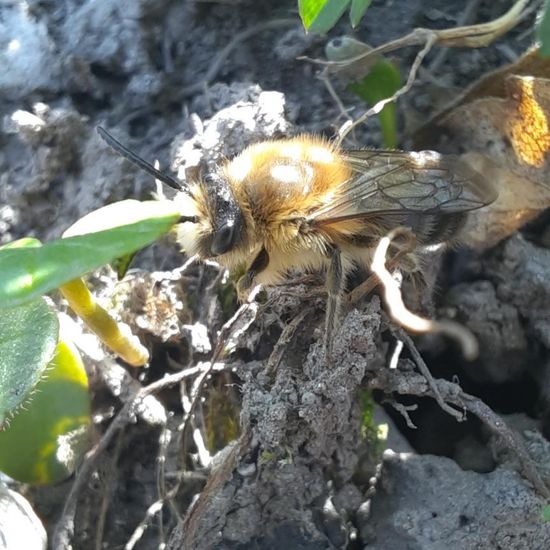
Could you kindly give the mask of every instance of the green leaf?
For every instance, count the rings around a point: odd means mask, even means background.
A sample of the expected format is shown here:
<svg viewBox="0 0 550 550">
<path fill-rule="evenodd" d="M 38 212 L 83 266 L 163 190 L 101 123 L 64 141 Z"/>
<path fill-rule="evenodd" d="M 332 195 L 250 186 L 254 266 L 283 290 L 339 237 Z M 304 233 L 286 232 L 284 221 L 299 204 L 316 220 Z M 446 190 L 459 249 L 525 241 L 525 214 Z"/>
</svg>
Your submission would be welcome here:
<svg viewBox="0 0 550 550">
<path fill-rule="evenodd" d="M 359 81 L 349 85 L 349 89 L 371 106 L 381 100 L 391 96 L 401 87 L 401 81 L 399 71 L 391 61 L 381 60 L 374 65 L 366 76 Z M 383 136 L 384 147 L 389 148 L 395 148 L 397 144 L 397 126 L 396 107 L 394 102 L 386 105 L 379 114 L 379 119 Z"/>
<path fill-rule="evenodd" d="M 115 258 L 111 263 L 112 267 L 116 271 L 118 280 L 122 280 L 126 274 L 136 254 L 137 253 L 132 253 L 123 256 L 119 258 Z"/>
<path fill-rule="evenodd" d="M 10 307 L 27 302 L 60 286 L 115 259 L 133 252 L 149 244 L 171 229 L 180 217 L 180 212 L 172 201 L 141 201 L 129 200 L 112 204 L 96 211 L 82 219 L 66 233 L 74 236 L 48 243 L 36 248 L 5 248 L 0 251 L 0 308 Z M 113 228 L 91 233 L 91 231 L 107 227 Z"/>
<path fill-rule="evenodd" d="M 16 408 L 20 406 L 41 377 L 48 363 L 52 359 L 57 342 L 59 329 L 57 316 L 47 304 L 44 299 L 40 298 L 22 306 L 0 310 L 0 427 Z"/>
<path fill-rule="evenodd" d="M 546 0 L 544 7 L 542 16 L 539 21 L 537 28 L 536 35 L 537 33 L 537 39 L 540 43 L 539 54 L 544 57 L 550 56 L 550 0 Z"/>
<path fill-rule="evenodd" d="M 8 243 L 2 246 L 0 246 L 0 250 L 4 249 L 13 248 L 27 248 L 38 247 L 43 244 L 37 239 L 33 238 L 23 238 L 18 240 Z"/>
<path fill-rule="evenodd" d="M 304 27 L 308 31 L 312 23 L 320 13 L 324 6 L 329 0 L 299 0 L 298 4 L 299 14 L 302 20 Z"/>
<path fill-rule="evenodd" d="M 306 30 L 323 34 L 327 32 L 336 24 L 346 10 L 352 0 L 299 0 L 299 13 Z"/>
<path fill-rule="evenodd" d="M 11 421 L 4 431 L 0 431 L 0 469 L 11 477 L 25 483 L 41 484 L 58 482 L 68 477 L 72 472 L 89 445 L 90 407 L 87 376 L 79 353 L 71 343 L 61 340 L 56 347 L 54 359 L 49 363 L 46 375 L 36 384 L 36 390 L 20 412 Z"/>
<path fill-rule="evenodd" d="M 130 199 L 113 203 L 98 209 L 84 216 L 63 233 L 63 237 L 72 237 L 120 227 L 126 225 L 143 222 L 150 222 L 164 224 L 168 223 L 168 228 L 182 215 L 174 201 L 160 200 L 141 201 Z"/>
<path fill-rule="evenodd" d="M 542 512 L 542 518 L 544 522 L 550 522 L 550 505 L 545 505 Z"/>
<path fill-rule="evenodd" d="M 350 20 L 352 27 L 356 27 L 360 22 L 371 2 L 371 0 L 352 0 L 350 11 Z"/>
</svg>

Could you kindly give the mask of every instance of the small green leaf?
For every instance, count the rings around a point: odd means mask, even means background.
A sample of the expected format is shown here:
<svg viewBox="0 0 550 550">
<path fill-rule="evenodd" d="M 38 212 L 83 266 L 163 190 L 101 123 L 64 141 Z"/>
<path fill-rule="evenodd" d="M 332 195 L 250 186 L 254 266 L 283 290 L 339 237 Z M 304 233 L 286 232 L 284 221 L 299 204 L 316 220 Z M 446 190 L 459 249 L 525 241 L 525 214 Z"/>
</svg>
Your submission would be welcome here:
<svg viewBox="0 0 550 550">
<path fill-rule="evenodd" d="M 550 0 L 546 0 L 543 10 L 542 16 L 539 21 L 537 28 L 536 35 L 537 33 L 537 39 L 540 43 L 539 54 L 544 57 L 550 56 Z"/>
<path fill-rule="evenodd" d="M 20 406 L 37 383 L 52 357 L 57 343 L 59 326 L 57 316 L 46 303 L 44 299 L 40 298 L 22 306 L 0 310 L 0 427 L 16 408 Z"/>
<path fill-rule="evenodd" d="M 542 511 L 542 518 L 544 522 L 550 522 L 550 505 L 545 505 Z"/>
<path fill-rule="evenodd" d="M 349 85 L 349 89 L 371 106 L 381 100 L 391 96 L 401 87 L 400 73 L 393 63 L 385 60 L 381 60 L 374 65 L 366 76 L 359 81 Z M 383 136 L 384 147 L 389 148 L 395 148 L 397 144 L 397 126 L 396 107 L 394 102 L 386 105 L 379 114 L 379 119 Z"/>
<path fill-rule="evenodd" d="M 344 13 L 352 0 L 299 0 L 299 13 L 306 30 L 323 34 L 327 32 L 334 26 Z"/>
<path fill-rule="evenodd" d="M 172 201 L 144 201 L 129 200 L 113 204 L 98 210 L 82 219 L 66 233 L 74 236 L 48 243 L 36 248 L 5 248 L 0 251 L 0 307 L 5 308 L 24 303 L 50 291 L 117 258 L 133 252 L 151 243 L 170 230 L 180 217 L 179 210 Z M 92 233 L 92 231 L 107 227 L 113 227 Z"/>
<path fill-rule="evenodd" d="M 43 244 L 37 239 L 33 238 L 21 238 L 21 239 L 8 243 L 2 246 L 0 246 L 0 250 L 4 249 L 19 248 L 29 248 L 38 247 Z"/>
<path fill-rule="evenodd" d="M 11 477 L 21 482 L 37 484 L 54 483 L 65 479 L 73 472 L 81 457 L 89 445 L 90 407 L 87 376 L 79 353 L 71 343 L 60 340 L 55 351 L 55 356 L 48 366 L 46 374 L 38 383 L 34 392 L 24 407 L 9 423 L 5 430 L 0 432 L 0 469 Z"/>
<path fill-rule="evenodd" d="M 371 2 L 371 0 L 352 0 L 350 11 L 350 20 L 352 27 L 356 27 L 360 22 Z"/>
</svg>

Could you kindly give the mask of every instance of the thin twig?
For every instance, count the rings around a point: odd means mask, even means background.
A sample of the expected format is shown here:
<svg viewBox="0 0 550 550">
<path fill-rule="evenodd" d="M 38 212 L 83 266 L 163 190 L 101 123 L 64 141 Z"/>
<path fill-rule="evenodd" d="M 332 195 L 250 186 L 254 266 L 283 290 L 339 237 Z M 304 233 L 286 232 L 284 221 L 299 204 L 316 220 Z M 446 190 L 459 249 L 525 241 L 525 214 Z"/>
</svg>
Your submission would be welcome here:
<svg viewBox="0 0 550 550">
<path fill-rule="evenodd" d="M 156 480 L 158 500 L 162 502 L 165 502 L 167 498 L 167 494 L 165 480 L 165 473 L 166 457 L 169 445 L 172 438 L 172 434 L 168 426 L 163 426 L 159 438 L 158 449 L 156 463 Z M 163 516 L 160 513 L 159 518 L 159 548 L 163 547 L 165 540 Z"/>
<path fill-rule="evenodd" d="M 394 332 L 394 336 L 405 343 L 417 366 L 421 373 L 426 379 L 435 399 L 442 410 L 443 410 L 460 422 L 465 421 L 465 415 L 463 410 L 457 410 L 446 403 L 439 392 L 438 387 L 430 371 L 410 336 L 402 329 L 398 327 L 393 327 L 389 323 L 390 331 Z"/>
<path fill-rule="evenodd" d="M 143 519 L 138 525 L 132 534 L 130 538 L 124 547 L 125 550 L 132 550 L 143 535 L 148 527 L 151 521 L 155 516 L 155 515 L 160 513 L 163 507 L 164 503 L 164 499 L 159 499 L 149 506 Z"/>
<path fill-rule="evenodd" d="M 377 274 L 373 272 L 368 278 L 348 293 L 345 300 L 348 305 L 351 305 L 356 303 L 365 296 L 371 293 L 381 282 Z M 412 234 L 411 237 L 411 242 L 407 244 L 406 248 L 398 251 L 393 257 L 386 261 L 386 269 L 391 272 L 399 266 L 402 257 L 409 253 L 413 252 L 416 245 L 416 241 L 412 239 Z"/>
<path fill-rule="evenodd" d="M 218 340 L 210 361 L 210 366 L 194 381 L 191 393 L 191 403 L 189 409 L 184 416 L 181 428 L 184 433 L 186 432 L 190 421 L 196 410 L 205 380 L 211 374 L 214 364 L 220 359 L 224 352 L 229 339 L 232 336 L 234 329 L 238 324 L 247 314 L 251 316 L 246 326 L 252 323 L 257 313 L 258 307 L 254 301 L 261 288 L 258 284 L 250 293 L 245 303 L 241 305 L 235 314 L 222 327 L 218 336 Z"/>
<path fill-rule="evenodd" d="M 197 480 L 206 481 L 206 477 L 204 473 L 192 472 L 182 472 L 180 471 L 175 474 L 175 485 L 169 491 L 165 491 L 154 503 L 149 506 L 142 521 L 138 524 L 124 548 L 126 550 L 132 550 L 143 535 L 151 523 L 151 521 L 157 513 L 162 526 L 162 510 L 165 503 L 172 503 L 178 492 L 182 482 L 189 480 Z M 165 542 L 163 535 L 160 541 L 159 548 L 164 548 Z M 164 485 L 164 478 L 174 477 L 174 474 L 166 474 L 163 478 L 163 487 Z M 176 513 L 177 520 L 181 520 L 179 513 Z M 167 442 L 162 442 L 163 448 Z"/>
<path fill-rule="evenodd" d="M 389 404 L 393 408 L 403 417 L 408 428 L 411 429 L 416 430 L 417 426 L 413 423 L 409 415 L 409 411 L 414 411 L 418 409 L 418 404 L 405 405 L 396 401 L 392 399 L 385 399 L 384 402 Z"/>
<path fill-rule="evenodd" d="M 429 52 L 436 41 L 435 35 L 429 35 L 423 48 L 418 53 L 410 69 L 407 81 L 404 85 L 391 96 L 379 101 L 351 124 L 347 122 L 341 127 L 338 133 L 337 146 L 340 146 L 347 135 L 355 128 L 367 120 L 368 118 L 381 112 L 384 107 L 389 103 L 393 102 L 403 95 L 409 92 L 415 82 L 418 70 L 424 58 Z"/>
<path fill-rule="evenodd" d="M 485 47 L 519 23 L 532 8 L 524 9 L 533 0 L 518 0 L 508 11 L 500 17 L 487 23 L 438 30 L 422 28 L 417 28 L 405 36 L 364 52 L 354 57 L 337 61 L 330 61 L 301 57 L 301 59 L 324 66 L 328 79 L 328 74 L 349 70 L 350 66 L 363 63 L 366 67 L 371 60 L 384 54 L 407 47 L 422 46 L 411 67 L 406 84 L 390 97 L 380 101 L 373 107 L 366 112 L 354 123 L 345 123 L 340 129 L 337 143 L 341 144 L 346 135 L 354 128 L 371 116 L 378 113 L 388 103 L 394 101 L 409 91 L 415 81 L 418 70 L 425 56 L 434 45 L 449 47 L 463 47 L 474 48 Z M 534 0 L 537 4 L 540 0 Z"/>
<path fill-rule="evenodd" d="M 519 461 L 525 477 L 529 480 L 540 494 L 546 498 L 550 498 L 550 489 L 541 476 L 523 444 L 518 438 L 515 433 L 506 423 L 503 419 L 494 412 L 491 408 L 478 398 L 462 391 L 454 400 L 452 395 L 448 397 L 448 400 L 464 407 L 475 415 L 491 429 L 492 431 L 500 436 L 506 446 L 514 451 Z"/>
<path fill-rule="evenodd" d="M 392 369 L 397 369 L 399 361 L 400 356 L 404 345 L 402 340 L 398 339 L 396 339 L 395 347 L 392 353 L 389 363 L 389 368 Z"/>
<path fill-rule="evenodd" d="M 103 539 L 105 524 L 113 490 L 114 483 L 116 478 L 116 468 L 122 448 L 123 439 L 122 434 L 119 434 L 115 442 L 113 454 L 110 460 L 107 476 L 104 480 L 103 485 L 105 488 L 102 499 L 97 522 L 95 541 L 95 550 L 101 550 L 103 547 Z"/>
<path fill-rule="evenodd" d="M 230 338 L 233 334 L 234 330 L 246 315 L 250 317 L 241 330 L 245 330 L 254 320 L 258 310 L 258 306 L 254 301 L 262 286 L 258 285 L 251 290 L 246 301 L 228 321 L 221 328 L 210 362 L 193 384 L 188 402 L 182 403 L 184 406 L 184 414 L 178 430 L 182 435 L 184 448 L 186 435 L 195 413 L 196 408 L 199 402 L 203 387 L 207 378 L 211 373 L 215 364 L 223 354 Z"/>
<path fill-rule="evenodd" d="M 60 518 L 53 535 L 53 548 L 71 548 L 71 539 L 74 532 L 74 520 L 77 502 L 80 493 L 93 471 L 99 458 L 111 442 L 113 438 L 124 425 L 129 422 L 132 402 L 127 403 L 120 411 L 102 437 L 97 445 L 86 454 L 83 462 L 77 473 L 75 480 L 68 495 Z"/>
<path fill-rule="evenodd" d="M 530 11 L 531 8 L 524 10 L 531 0 L 518 0 L 504 15 L 492 21 L 486 23 L 440 30 L 435 29 L 417 28 L 407 35 L 391 41 L 351 58 L 341 61 L 331 61 L 301 57 L 300 59 L 323 66 L 330 72 L 336 73 L 342 69 L 346 69 L 352 64 L 369 61 L 373 57 L 380 56 L 384 54 L 408 47 L 424 46 L 430 38 L 435 37 L 435 44 L 442 46 L 446 46 L 476 48 L 483 47 L 488 45 L 523 20 L 525 12 Z M 533 0 L 538 4 L 540 0 Z"/>
<path fill-rule="evenodd" d="M 336 104 L 340 112 L 340 116 L 349 121 L 353 122 L 353 120 L 333 86 L 329 76 L 327 73 L 323 73 L 320 77 L 320 79 L 324 84 L 329 94 L 332 98 Z"/>
</svg>

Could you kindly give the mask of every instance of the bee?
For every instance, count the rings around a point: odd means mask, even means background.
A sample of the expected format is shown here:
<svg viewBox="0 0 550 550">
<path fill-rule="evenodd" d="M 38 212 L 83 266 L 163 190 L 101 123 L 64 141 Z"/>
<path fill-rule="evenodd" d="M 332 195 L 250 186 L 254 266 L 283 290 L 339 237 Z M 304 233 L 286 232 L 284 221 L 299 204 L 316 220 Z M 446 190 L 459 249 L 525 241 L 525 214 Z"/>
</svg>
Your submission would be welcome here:
<svg viewBox="0 0 550 550">
<path fill-rule="evenodd" d="M 186 185 L 161 172 L 126 148 L 103 129 L 97 128 L 100 134 L 117 152 L 167 185 L 179 191 L 175 199 L 180 205 L 182 217 L 177 227 L 177 240 L 185 251 L 202 259 L 213 259 L 230 270 L 245 266 L 246 271 L 237 284 L 240 294 L 256 284 L 271 285 L 279 283 L 293 270 L 322 270 L 326 272 L 327 301 L 325 329 L 325 350 L 329 352 L 339 314 L 340 304 L 348 274 L 358 266 L 369 268 L 377 242 L 395 227 L 410 227 L 419 249 L 455 240 L 469 212 L 495 201 L 496 194 L 484 177 L 454 156 L 442 155 L 432 151 L 412 152 L 360 149 L 344 150 L 319 137 L 304 135 L 252 144 L 200 180 Z"/>
</svg>

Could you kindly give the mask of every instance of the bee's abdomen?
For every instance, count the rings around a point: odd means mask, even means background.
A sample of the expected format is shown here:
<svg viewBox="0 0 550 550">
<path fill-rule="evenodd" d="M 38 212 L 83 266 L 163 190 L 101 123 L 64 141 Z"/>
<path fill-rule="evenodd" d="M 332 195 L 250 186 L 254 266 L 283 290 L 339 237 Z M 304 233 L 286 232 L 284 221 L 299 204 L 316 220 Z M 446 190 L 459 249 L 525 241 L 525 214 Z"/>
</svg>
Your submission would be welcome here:
<svg viewBox="0 0 550 550">
<path fill-rule="evenodd" d="M 431 245 L 451 241 L 456 238 L 467 220 L 467 213 L 462 212 L 458 213 L 440 213 L 429 214 L 425 213 L 411 213 L 405 216 L 403 221 L 403 225 L 411 228 L 416 237 L 419 244 L 424 245 Z"/>
</svg>

